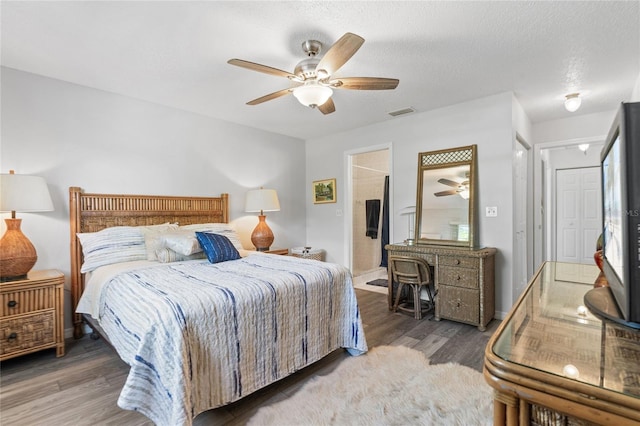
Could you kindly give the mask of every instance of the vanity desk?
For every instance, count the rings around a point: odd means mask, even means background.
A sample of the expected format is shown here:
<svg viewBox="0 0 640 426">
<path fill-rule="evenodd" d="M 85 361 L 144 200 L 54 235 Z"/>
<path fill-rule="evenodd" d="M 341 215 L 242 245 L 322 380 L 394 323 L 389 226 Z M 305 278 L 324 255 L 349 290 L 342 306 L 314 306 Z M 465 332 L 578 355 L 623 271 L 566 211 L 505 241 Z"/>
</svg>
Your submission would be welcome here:
<svg viewBox="0 0 640 426">
<path fill-rule="evenodd" d="M 640 331 L 594 316 L 584 305 L 584 294 L 592 288 L 599 272 L 595 266 L 553 262 L 547 262 L 542 265 L 524 292 L 488 343 L 485 351 L 484 374 L 486 380 L 494 389 L 494 425 L 621 425 L 640 424 Z"/>
<path fill-rule="evenodd" d="M 463 247 L 428 245 L 410 245 L 403 243 L 397 243 L 384 246 L 389 256 L 393 255 L 419 257 L 427 261 L 432 268 L 436 293 L 435 314 L 435 320 L 446 319 L 478 326 L 479 330 L 483 331 L 494 316 L 495 311 L 494 270 L 495 248 L 474 249 Z M 390 310 L 392 306 L 392 292 L 389 291 L 388 300 Z M 388 288 L 393 289 L 390 274 Z"/>
</svg>

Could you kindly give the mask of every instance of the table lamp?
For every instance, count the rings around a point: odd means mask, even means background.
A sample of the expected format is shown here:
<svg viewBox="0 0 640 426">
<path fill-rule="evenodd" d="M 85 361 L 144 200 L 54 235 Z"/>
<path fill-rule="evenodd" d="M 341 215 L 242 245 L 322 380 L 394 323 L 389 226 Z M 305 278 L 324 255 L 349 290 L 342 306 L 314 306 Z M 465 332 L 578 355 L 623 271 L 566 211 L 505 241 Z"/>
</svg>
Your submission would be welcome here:
<svg viewBox="0 0 640 426">
<path fill-rule="evenodd" d="M 403 216 L 408 216 L 408 238 L 404 241 L 408 245 L 415 245 L 415 230 L 414 232 L 416 210 L 416 206 L 409 206 L 402 209 L 399 214 Z"/>
<path fill-rule="evenodd" d="M 274 239 L 273 233 L 266 223 L 265 211 L 280 211 L 280 206 L 276 191 L 273 189 L 265 189 L 261 188 L 256 190 L 251 190 L 247 192 L 245 202 L 245 212 L 260 212 L 258 224 L 251 234 L 251 240 L 257 251 L 268 251 Z"/>
<path fill-rule="evenodd" d="M 32 212 L 53 211 L 53 205 L 46 182 L 42 177 L 15 174 L 12 169 L 9 174 L 0 174 L 0 211 L 5 212 L 11 211 L 11 218 L 5 219 L 7 229 L 0 242 L 0 281 L 7 281 L 23 279 L 35 264 L 37 260 L 36 250 L 33 245 L 20 229 L 22 219 L 16 219 L 16 211 L 23 212 Z"/>
</svg>

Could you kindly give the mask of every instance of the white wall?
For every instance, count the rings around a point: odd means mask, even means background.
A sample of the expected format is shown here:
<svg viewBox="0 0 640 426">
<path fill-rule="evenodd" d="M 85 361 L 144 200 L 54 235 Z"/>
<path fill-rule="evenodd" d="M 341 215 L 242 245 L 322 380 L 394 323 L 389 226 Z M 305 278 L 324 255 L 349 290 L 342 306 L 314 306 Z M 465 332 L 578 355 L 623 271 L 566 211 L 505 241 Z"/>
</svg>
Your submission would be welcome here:
<svg viewBox="0 0 640 426">
<path fill-rule="evenodd" d="M 57 268 L 66 274 L 69 289 L 69 234 L 68 187 L 79 186 L 89 192 L 172 195 L 215 196 L 223 192 L 230 193 L 230 216 L 240 230 L 245 247 L 252 247 L 248 236 L 257 222 L 257 215 L 243 213 L 246 190 L 263 185 L 278 191 L 282 211 L 269 213 L 267 220 L 275 235 L 274 247 L 304 246 L 306 241 L 305 212 L 306 185 L 304 169 L 305 145 L 302 140 L 271 133 L 191 113 L 11 69 L 1 68 L 2 122 L 0 156 L 0 167 L 3 174 L 14 168 L 16 173 L 39 175 L 47 180 L 55 208 L 55 212 L 34 214 L 17 213 L 23 220 L 22 229 L 35 246 L 38 253 L 37 269 Z M 67 293 L 67 328 L 70 311 Z"/>
<path fill-rule="evenodd" d="M 564 141 L 587 138 L 592 138 L 596 136 L 606 136 L 614 119 L 617 110 L 603 112 L 576 116 L 571 116 L 564 119 L 555 120 L 533 124 L 533 141 L 535 144 Z"/>
<path fill-rule="evenodd" d="M 640 72 L 637 79 L 629 101 L 632 102 L 640 102 Z"/>
<path fill-rule="evenodd" d="M 391 241 L 399 241 L 405 238 L 406 217 L 399 215 L 399 208 L 416 204 L 417 161 L 419 152 L 478 144 L 478 181 L 479 187 L 477 204 L 481 214 L 486 206 L 498 206 L 498 218 L 487 218 L 479 213 L 479 245 L 499 248 L 496 263 L 496 295 L 497 311 L 506 312 L 511 307 L 512 251 L 512 93 L 504 93 L 431 111 L 403 116 L 351 131 L 306 141 L 307 215 L 307 244 L 327 250 L 328 260 L 340 263 L 347 264 L 347 254 L 344 242 L 346 233 L 345 218 L 336 215 L 336 210 L 346 210 L 345 189 L 345 152 L 364 147 L 391 143 L 393 151 L 391 177 Z M 338 199 L 336 204 L 313 205 L 310 193 L 312 180 L 337 177 Z"/>
</svg>

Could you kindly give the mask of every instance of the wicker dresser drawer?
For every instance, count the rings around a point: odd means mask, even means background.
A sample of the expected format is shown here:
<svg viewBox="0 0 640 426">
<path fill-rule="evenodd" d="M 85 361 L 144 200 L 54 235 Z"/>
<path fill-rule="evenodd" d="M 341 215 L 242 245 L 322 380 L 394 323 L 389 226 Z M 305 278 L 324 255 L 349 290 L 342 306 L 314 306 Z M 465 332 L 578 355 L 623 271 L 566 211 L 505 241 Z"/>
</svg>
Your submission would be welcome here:
<svg viewBox="0 0 640 426">
<path fill-rule="evenodd" d="M 463 256 L 453 256 L 449 255 L 445 256 L 441 255 L 438 260 L 438 264 L 441 266 L 453 266 L 457 267 L 478 269 L 479 265 L 479 261 L 478 258 L 467 257 Z"/>
<path fill-rule="evenodd" d="M 478 271 L 475 269 L 469 269 L 453 267 L 448 267 L 440 266 L 438 269 L 438 281 L 439 285 L 448 285 L 473 289 L 478 289 Z"/>
<path fill-rule="evenodd" d="M 63 304 L 64 276 L 61 272 L 54 270 L 32 271 L 23 279 L 0 283 L 0 361 L 45 349 L 54 348 L 58 357 L 64 355 Z"/>
<path fill-rule="evenodd" d="M 51 346 L 55 341 L 54 325 L 55 323 L 55 312 L 52 310 L 32 314 L 0 320 L 0 354 L 4 356 L 17 352 L 26 351 L 43 346 Z"/>
<path fill-rule="evenodd" d="M 55 304 L 55 288 L 51 287 L 41 287 L 0 293 L 0 317 L 4 318 L 9 316 L 22 314 L 41 310 L 54 308 Z"/>
<path fill-rule="evenodd" d="M 440 285 L 436 302 L 439 306 L 440 313 L 441 317 L 474 325 L 478 324 L 480 315 L 479 311 L 480 307 L 478 302 L 479 298 L 479 294 L 478 290 L 469 289 L 465 288 L 442 285 Z"/>
</svg>

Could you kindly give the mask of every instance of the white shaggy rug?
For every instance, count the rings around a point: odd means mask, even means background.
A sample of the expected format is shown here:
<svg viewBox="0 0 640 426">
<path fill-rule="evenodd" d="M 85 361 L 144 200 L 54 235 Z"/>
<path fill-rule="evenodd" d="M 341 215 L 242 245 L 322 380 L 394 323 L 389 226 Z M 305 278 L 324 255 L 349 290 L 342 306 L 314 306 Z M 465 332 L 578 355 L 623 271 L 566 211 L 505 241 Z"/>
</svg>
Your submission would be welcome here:
<svg viewBox="0 0 640 426">
<path fill-rule="evenodd" d="M 380 346 L 372 349 L 365 355 L 344 359 L 337 368 L 327 375 L 318 377 L 306 384 L 290 398 L 260 409 L 249 421 L 249 425 L 442 425 L 492 425 L 493 393 L 480 372 L 457 364 L 429 365 L 429 361 L 421 352 L 405 347 Z"/>
</svg>

